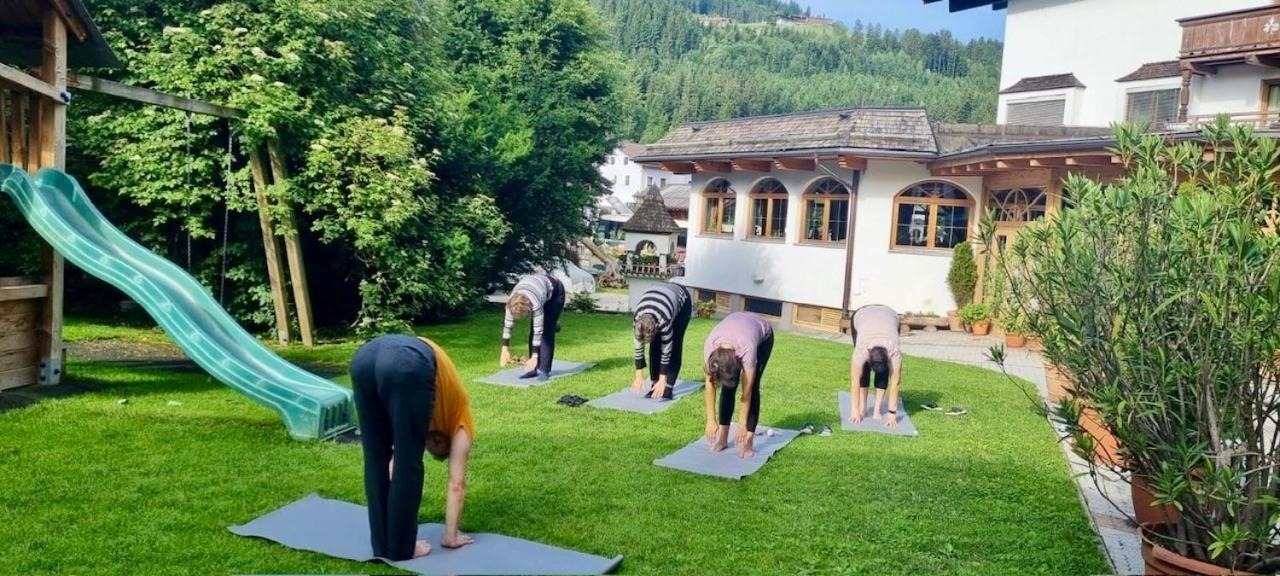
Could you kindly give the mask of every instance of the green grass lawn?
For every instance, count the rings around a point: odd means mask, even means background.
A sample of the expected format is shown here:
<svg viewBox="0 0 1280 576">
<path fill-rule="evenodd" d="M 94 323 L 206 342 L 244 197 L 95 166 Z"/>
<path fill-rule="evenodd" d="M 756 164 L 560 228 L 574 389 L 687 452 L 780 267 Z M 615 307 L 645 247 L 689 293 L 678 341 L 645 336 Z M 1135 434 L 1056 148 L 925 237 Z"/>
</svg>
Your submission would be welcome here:
<svg viewBox="0 0 1280 576">
<path fill-rule="evenodd" d="M 847 386 L 848 346 L 780 333 L 762 388 L 762 425 L 797 428 L 809 420 L 837 427 L 834 437 L 800 437 L 753 476 L 737 483 L 659 468 L 650 463 L 702 435 L 702 402 L 696 396 L 654 416 L 555 405 L 563 393 L 597 398 L 627 385 L 632 375 L 629 318 L 622 316 L 566 314 L 558 357 L 599 364 L 587 373 L 527 391 L 472 383 L 470 387 L 478 428 L 463 529 L 507 534 L 606 556 L 625 554 L 623 573 L 1095 574 L 1107 571 L 1048 423 L 1032 413 L 1023 394 L 1004 378 L 983 370 L 908 357 L 903 392 L 921 436 L 908 438 L 838 432 L 836 394 Z M 225 530 L 310 493 L 363 503 L 359 445 L 291 442 L 277 417 L 200 373 L 88 363 L 71 358 L 67 373 L 91 391 L 0 413 L 0 542 L 4 542 L 3 572 L 29 574 L 396 573 L 386 566 L 345 562 L 233 535 Z M 500 317 L 486 312 L 457 324 L 424 328 L 420 331 L 445 345 L 469 380 L 495 371 Z M 357 345 L 353 342 L 285 351 L 290 359 L 342 369 Z M 445 475 L 443 466 L 429 461 L 421 520 L 441 521 Z M 146 327 L 103 327 L 77 320 L 66 330 L 70 338 L 155 338 Z M 698 377 L 698 350 L 712 323 L 695 319 L 688 335 L 685 377 Z M 914 409 L 922 401 L 965 406 L 971 413 L 958 418 Z"/>
</svg>

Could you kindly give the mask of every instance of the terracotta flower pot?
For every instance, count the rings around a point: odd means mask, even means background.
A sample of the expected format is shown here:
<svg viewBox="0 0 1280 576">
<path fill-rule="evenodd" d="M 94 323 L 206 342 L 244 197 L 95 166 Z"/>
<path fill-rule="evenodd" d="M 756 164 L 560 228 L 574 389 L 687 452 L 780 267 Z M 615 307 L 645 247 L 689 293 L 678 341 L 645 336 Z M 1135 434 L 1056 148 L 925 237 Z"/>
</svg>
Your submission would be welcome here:
<svg viewBox="0 0 1280 576">
<path fill-rule="evenodd" d="M 972 333 L 976 336 L 985 336 L 989 334 L 991 326 L 990 319 L 971 323 Z"/>
<path fill-rule="evenodd" d="M 1021 334 L 1010 332 L 1005 332 L 1005 342 L 1006 348 L 1021 348 L 1027 345 L 1027 340 L 1025 336 Z"/>
<path fill-rule="evenodd" d="M 1026 336 L 1027 344 L 1028 349 L 1034 352 L 1039 353 L 1044 352 L 1044 348 L 1043 344 L 1040 339 L 1034 336 Z"/>
<path fill-rule="evenodd" d="M 1192 575 L 1225 576 L 1232 575 L 1247 576 L 1253 573 L 1228 568 L 1188 558 L 1161 546 L 1156 540 L 1155 535 L 1163 531 L 1169 525 L 1161 523 L 1148 523 L 1140 526 L 1139 533 L 1142 540 L 1141 551 L 1147 575 Z"/>
<path fill-rule="evenodd" d="M 1131 495 L 1135 520 L 1141 525 L 1180 521 L 1180 515 L 1176 507 L 1167 504 L 1158 507 L 1153 505 L 1154 497 L 1151 493 L 1145 477 L 1135 473 L 1130 477 Z"/>
<path fill-rule="evenodd" d="M 1082 413 L 1080 425 L 1094 439 L 1094 447 L 1093 460 L 1096 464 L 1115 466 L 1122 466 L 1122 461 L 1119 456 L 1118 445 L 1116 440 L 1109 429 L 1104 425 L 1096 410 L 1092 408 L 1086 408 Z"/>
<path fill-rule="evenodd" d="M 1072 388 L 1072 380 L 1069 372 L 1054 365 L 1046 362 L 1044 365 L 1046 373 L 1046 385 L 1049 402 L 1053 404 L 1059 403 L 1066 398 L 1069 392 Z"/>
<path fill-rule="evenodd" d="M 949 311 L 947 317 L 949 324 L 949 331 L 958 332 L 965 330 L 964 322 L 957 315 L 956 311 Z"/>
</svg>

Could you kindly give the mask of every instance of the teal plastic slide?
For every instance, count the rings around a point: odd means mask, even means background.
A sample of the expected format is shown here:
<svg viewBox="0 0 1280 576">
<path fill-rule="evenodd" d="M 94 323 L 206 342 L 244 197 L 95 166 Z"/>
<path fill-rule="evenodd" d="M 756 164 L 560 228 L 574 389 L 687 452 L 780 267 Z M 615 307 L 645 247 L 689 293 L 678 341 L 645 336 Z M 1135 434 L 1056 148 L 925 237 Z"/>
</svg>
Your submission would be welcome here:
<svg viewBox="0 0 1280 576">
<path fill-rule="evenodd" d="M 191 275 L 175 264 L 134 242 L 106 220 L 90 201 L 76 180 L 63 172 L 47 168 L 40 170 L 34 179 L 12 165 L 0 164 L 0 186 L 14 201 L 22 214 L 39 235 L 67 260 L 96 277 L 114 285 L 142 306 L 193 361 L 224 384 L 281 414 L 291 436 L 300 439 L 324 439 L 353 428 L 351 391 L 285 361 L 244 330 Z"/>
</svg>

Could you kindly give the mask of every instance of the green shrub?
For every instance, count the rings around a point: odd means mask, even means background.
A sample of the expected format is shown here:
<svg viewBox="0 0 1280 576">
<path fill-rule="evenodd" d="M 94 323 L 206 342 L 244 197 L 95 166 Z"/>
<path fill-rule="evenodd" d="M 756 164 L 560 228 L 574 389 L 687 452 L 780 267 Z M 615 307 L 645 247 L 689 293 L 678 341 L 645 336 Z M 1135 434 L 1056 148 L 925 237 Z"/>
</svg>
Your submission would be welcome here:
<svg viewBox="0 0 1280 576">
<path fill-rule="evenodd" d="M 970 324 L 976 323 L 992 319 L 991 310 L 988 305 L 981 303 L 970 303 L 961 308 L 958 312 L 958 316 L 963 323 Z"/>
<path fill-rule="evenodd" d="M 973 251 L 973 246 L 968 242 L 962 242 L 954 247 L 951 263 L 947 278 L 948 285 L 958 308 L 962 308 L 973 301 L 974 295 L 978 280 L 977 266 Z"/>
<path fill-rule="evenodd" d="M 1273 429 L 1280 413 L 1275 352 L 1280 349 L 1280 240 L 1276 233 L 1280 150 L 1275 139 L 1256 137 L 1248 127 L 1231 126 L 1224 118 L 1203 131 L 1203 144 L 1187 142 L 1171 145 L 1130 125 L 1118 128 L 1115 153 L 1129 169 L 1126 178 L 1106 186 L 1075 175 L 1066 182 L 1073 209 L 1026 228 L 998 260 L 1009 279 L 1008 305 L 1024 312 L 1030 334 L 1041 339 L 1046 359 L 1073 375 L 1073 387 L 1058 410 L 1079 453 L 1091 456 L 1097 440 L 1079 424 L 1083 410 L 1092 410 L 1115 438 L 1120 464 L 1089 463 L 1094 468 L 1117 469 L 1145 479 L 1157 505 L 1173 505 L 1180 513 L 1152 537 L 1165 547 L 1190 558 L 1239 571 L 1274 573 L 1280 565 L 1280 541 L 1275 537 L 1280 510 L 1280 448 Z"/>
<path fill-rule="evenodd" d="M 565 307 L 571 311 L 582 313 L 588 313 L 596 311 L 597 301 L 593 293 L 582 291 L 573 293 Z"/>
<path fill-rule="evenodd" d="M 716 311 L 716 304 L 714 300 L 709 300 L 707 301 L 701 301 L 696 304 L 695 311 L 698 317 L 704 319 L 709 319 L 713 317 Z"/>
</svg>

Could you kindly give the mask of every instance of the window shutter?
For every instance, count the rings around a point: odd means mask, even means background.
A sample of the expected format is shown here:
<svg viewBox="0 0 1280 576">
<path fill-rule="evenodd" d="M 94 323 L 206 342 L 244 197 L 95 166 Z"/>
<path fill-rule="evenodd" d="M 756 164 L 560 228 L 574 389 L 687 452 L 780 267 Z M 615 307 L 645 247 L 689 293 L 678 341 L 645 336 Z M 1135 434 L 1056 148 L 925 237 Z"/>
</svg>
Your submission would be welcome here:
<svg viewBox="0 0 1280 576">
<path fill-rule="evenodd" d="M 1061 126 L 1065 123 L 1065 100 L 1053 100 L 1037 102 L 1011 103 L 1007 106 L 1007 124 L 1018 125 Z"/>
</svg>

